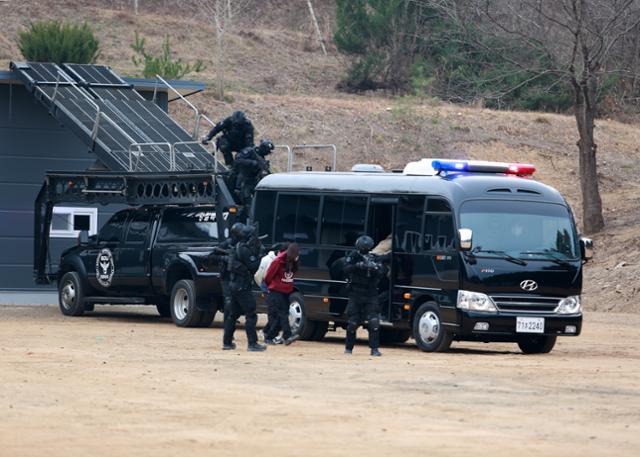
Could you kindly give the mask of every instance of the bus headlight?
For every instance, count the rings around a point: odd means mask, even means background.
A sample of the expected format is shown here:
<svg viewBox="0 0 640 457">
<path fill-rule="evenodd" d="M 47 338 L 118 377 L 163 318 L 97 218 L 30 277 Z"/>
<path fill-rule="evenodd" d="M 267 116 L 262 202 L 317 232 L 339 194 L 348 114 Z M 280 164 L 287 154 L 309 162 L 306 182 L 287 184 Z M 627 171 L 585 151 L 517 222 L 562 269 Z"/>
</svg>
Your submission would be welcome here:
<svg viewBox="0 0 640 457">
<path fill-rule="evenodd" d="M 486 295 L 486 294 L 462 290 L 459 290 L 458 294 L 457 303 L 457 308 L 473 311 L 493 313 L 497 313 L 497 309 L 491 298 Z"/>
<path fill-rule="evenodd" d="M 555 311 L 558 314 L 576 314 L 581 312 L 581 306 L 580 295 L 576 296 L 570 296 L 565 298 L 560 301 Z"/>
</svg>

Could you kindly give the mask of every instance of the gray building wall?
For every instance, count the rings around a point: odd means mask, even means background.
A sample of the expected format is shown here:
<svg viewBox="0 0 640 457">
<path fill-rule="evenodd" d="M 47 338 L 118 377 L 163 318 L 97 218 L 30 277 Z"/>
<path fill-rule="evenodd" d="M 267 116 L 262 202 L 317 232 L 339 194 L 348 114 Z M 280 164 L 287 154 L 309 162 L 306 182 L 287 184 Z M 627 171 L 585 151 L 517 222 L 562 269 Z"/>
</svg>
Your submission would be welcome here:
<svg viewBox="0 0 640 457">
<path fill-rule="evenodd" d="M 74 134 L 55 120 L 39 102 L 19 83 L 0 83 L 0 304 L 25 303 L 56 303 L 55 285 L 44 286 L 35 284 L 33 280 L 33 220 L 34 202 L 47 171 L 83 171 L 94 163 L 96 158 Z M 73 238 L 51 238 L 50 246 L 51 259 L 54 270 L 62 251 L 76 242 Z M 97 205 L 99 228 L 119 207 Z M 159 93 L 158 104 L 167 109 L 167 93 Z M 140 92 L 147 98 L 152 98 L 153 92 Z"/>
</svg>

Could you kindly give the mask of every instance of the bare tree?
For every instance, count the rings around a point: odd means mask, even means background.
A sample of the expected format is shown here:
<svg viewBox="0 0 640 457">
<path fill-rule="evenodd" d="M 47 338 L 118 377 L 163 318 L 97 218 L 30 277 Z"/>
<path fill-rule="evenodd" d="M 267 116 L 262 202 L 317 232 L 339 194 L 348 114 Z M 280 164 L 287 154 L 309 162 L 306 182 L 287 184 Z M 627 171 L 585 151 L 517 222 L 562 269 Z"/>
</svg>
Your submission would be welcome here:
<svg viewBox="0 0 640 457">
<path fill-rule="evenodd" d="M 193 0 L 194 3 L 201 15 L 205 16 L 209 21 L 213 28 L 215 33 L 215 46 L 214 63 L 216 70 L 216 82 L 215 95 L 217 99 L 224 100 L 225 72 L 225 61 L 227 42 L 226 36 L 229 30 L 233 28 L 236 17 L 240 15 L 246 8 L 251 0 Z"/>
<path fill-rule="evenodd" d="M 316 34 L 317 39 L 325 56 L 327 55 L 326 47 L 325 47 L 324 43 L 320 29 L 314 10 L 311 0 L 307 0 L 308 10 L 309 8 L 310 15 Z"/>
<path fill-rule="evenodd" d="M 640 0 L 426 0 L 431 6 L 435 6 L 469 30 L 469 23 L 484 36 L 501 37 L 505 43 L 512 42 L 514 48 L 530 52 L 507 52 L 503 49 L 493 49 L 497 55 L 531 75 L 532 79 L 542 76 L 554 75 L 559 83 L 565 82 L 570 85 L 574 98 L 573 104 L 578 133 L 579 169 L 583 208 L 583 228 L 586 233 L 599 232 L 604 226 L 602 204 L 598 183 L 596 158 L 597 146 L 594 136 L 595 121 L 598 113 L 598 96 L 605 76 L 615 74 L 622 77 L 629 67 L 614 55 L 626 41 L 635 42 L 634 38 L 640 31 Z M 484 41 L 475 34 L 474 45 L 484 47 L 487 51 L 495 42 Z"/>
</svg>

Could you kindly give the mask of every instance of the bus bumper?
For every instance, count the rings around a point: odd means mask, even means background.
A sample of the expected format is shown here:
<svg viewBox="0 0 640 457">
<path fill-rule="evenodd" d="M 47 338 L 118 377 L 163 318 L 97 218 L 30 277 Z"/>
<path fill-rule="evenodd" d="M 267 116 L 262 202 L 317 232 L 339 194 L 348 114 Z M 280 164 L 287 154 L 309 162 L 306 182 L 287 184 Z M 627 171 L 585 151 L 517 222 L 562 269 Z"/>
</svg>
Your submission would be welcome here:
<svg viewBox="0 0 640 457">
<path fill-rule="evenodd" d="M 521 335 L 537 334 L 551 336 L 578 336 L 581 331 L 583 315 L 558 315 L 554 314 L 532 315 L 523 313 L 518 315 L 514 314 L 494 314 L 467 312 L 461 312 L 460 326 L 455 330 L 456 336 L 464 338 L 465 336 L 488 341 L 515 341 Z M 534 319 L 537 321 L 530 321 L 526 323 L 534 323 L 537 331 L 517 326 L 518 320 Z M 542 323 L 542 332 L 539 327 Z"/>
</svg>

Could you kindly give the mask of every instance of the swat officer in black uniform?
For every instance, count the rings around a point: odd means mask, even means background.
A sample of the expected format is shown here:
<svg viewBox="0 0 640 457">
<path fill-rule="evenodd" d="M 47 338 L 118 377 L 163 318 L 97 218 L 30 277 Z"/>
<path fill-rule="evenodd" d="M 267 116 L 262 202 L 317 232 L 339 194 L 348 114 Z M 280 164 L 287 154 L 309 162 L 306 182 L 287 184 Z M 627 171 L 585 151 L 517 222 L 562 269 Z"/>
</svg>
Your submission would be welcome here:
<svg viewBox="0 0 640 457">
<path fill-rule="evenodd" d="M 219 275 L 224 302 L 224 311 L 226 315 L 228 309 L 231 309 L 232 298 L 229 288 L 229 284 L 231 276 L 230 260 L 232 260 L 231 253 L 238 241 L 235 232 L 231 231 L 230 237 L 220 243 L 209 257 L 212 262 L 217 262 L 218 264 Z"/>
<path fill-rule="evenodd" d="M 379 347 L 379 331 L 380 327 L 378 295 L 377 288 L 379 282 L 384 273 L 384 268 L 381 262 L 373 255 L 369 253 L 374 246 L 374 240 L 370 237 L 365 235 L 359 237 L 355 243 L 356 250 L 351 252 L 346 256 L 344 264 L 344 271 L 346 275 L 349 289 L 349 299 L 347 307 L 348 322 L 345 353 L 351 355 L 356 339 L 356 330 L 366 320 L 368 321 L 369 343 L 372 356 L 380 356 Z"/>
<path fill-rule="evenodd" d="M 231 227 L 230 236 L 237 241 L 230 251 L 229 271 L 230 269 L 228 288 L 230 299 L 225 303 L 224 324 L 223 350 L 231 350 L 236 348 L 233 338 L 237 320 L 241 315 L 245 315 L 245 326 L 248 342 L 248 352 L 260 352 L 266 350 L 266 346 L 258 344 L 257 340 L 256 325 L 257 319 L 255 299 L 251 291 L 254 279 L 253 277 L 259 266 L 261 245 L 259 239 L 255 236 L 251 228 L 242 223 L 236 223 Z"/>
<path fill-rule="evenodd" d="M 211 130 L 208 135 L 202 139 L 202 144 L 208 145 L 212 138 L 222 132 L 221 136 L 216 139 L 216 148 L 221 151 L 224 157 L 225 165 L 230 166 L 234 163 L 233 152 L 240 151 L 245 148 L 254 146 L 254 128 L 251 122 L 242 111 L 236 111 L 230 116 L 217 123 Z"/>
<path fill-rule="evenodd" d="M 237 200 L 240 204 L 249 207 L 257 184 L 264 177 L 271 173 L 270 164 L 265 158 L 267 155 L 271 154 L 274 149 L 273 143 L 268 140 L 262 140 L 258 147 L 247 147 L 238 152 L 234 161 L 230 181 L 234 183 Z"/>
</svg>

